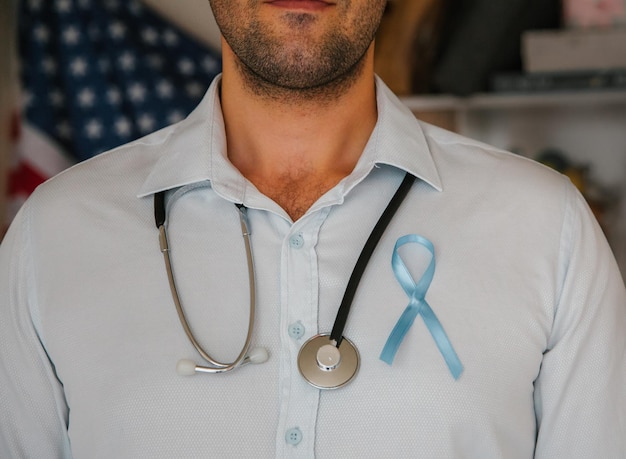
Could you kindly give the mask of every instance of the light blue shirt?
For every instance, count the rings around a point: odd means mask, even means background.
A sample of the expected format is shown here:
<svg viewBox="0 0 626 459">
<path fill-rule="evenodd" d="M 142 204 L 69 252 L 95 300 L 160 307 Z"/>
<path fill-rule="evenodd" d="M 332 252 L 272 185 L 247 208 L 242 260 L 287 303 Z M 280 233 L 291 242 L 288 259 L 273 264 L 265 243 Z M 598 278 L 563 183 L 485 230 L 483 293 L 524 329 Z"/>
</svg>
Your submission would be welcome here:
<svg viewBox="0 0 626 459">
<path fill-rule="evenodd" d="M 605 239 L 581 196 L 565 178 L 531 161 L 419 122 L 378 80 L 378 123 L 354 171 L 317 201 L 296 223 L 278 205 L 260 193 L 229 163 L 217 88 L 217 79 L 198 108 L 183 122 L 72 168 L 39 188 L 19 213 L 0 250 L 0 457 L 151 458 L 261 457 L 586 458 L 626 458 L 626 297 L 622 280 Z M 368 235 L 407 171 L 419 177 L 376 249 L 358 289 L 344 333 L 360 350 L 361 367 L 354 381 L 342 389 L 320 392 L 300 377 L 296 360 L 301 345 L 312 335 L 331 330 L 348 278 Z M 257 286 L 257 318 L 252 345 L 268 348 L 270 360 L 223 375 L 178 376 L 174 367 L 180 358 L 200 359 L 182 331 L 172 301 L 153 217 L 153 193 L 169 189 L 168 219 L 171 253 L 182 301 L 195 334 L 214 358 L 233 361 L 243 345 L 248 318 L 248 282 L 244 248 L 234 202 L 248 206 Z M 433 242 L 437 268 L 426 296 L 465 368 L 455 381 L 421 318 L 415 321 L 390 366 L 378 359 L 385 341 L 409 300 L 390 268 L 394 243 L 406 234 L 417 234 Z M 424 252 L 411 247 L 402 255 L 415 270 L 423 263 Z"/>
</svg>

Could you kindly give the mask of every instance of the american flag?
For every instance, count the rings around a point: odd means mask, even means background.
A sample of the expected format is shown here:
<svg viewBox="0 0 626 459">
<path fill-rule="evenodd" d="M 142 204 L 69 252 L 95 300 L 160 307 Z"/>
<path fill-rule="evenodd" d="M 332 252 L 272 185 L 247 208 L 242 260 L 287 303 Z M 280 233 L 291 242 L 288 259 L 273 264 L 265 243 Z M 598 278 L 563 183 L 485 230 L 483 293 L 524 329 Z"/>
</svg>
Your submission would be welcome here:
<svg viewBox="0 0 626 459">
<path fill-rule="evenodd" d="M 219 53 L 198 42 L 147 8 L 137 0 L 21 0 L 19 10 L 18 40 L 23 98 L 23 123 L 17 140 L 19 157 L 14 162 L 9 178 L 11 209 L 12 214 L 34 186 L 68 165 L 86 159 L 182 119 L 197 105 L 212 80 L 221 70 Z"/>
</svg>

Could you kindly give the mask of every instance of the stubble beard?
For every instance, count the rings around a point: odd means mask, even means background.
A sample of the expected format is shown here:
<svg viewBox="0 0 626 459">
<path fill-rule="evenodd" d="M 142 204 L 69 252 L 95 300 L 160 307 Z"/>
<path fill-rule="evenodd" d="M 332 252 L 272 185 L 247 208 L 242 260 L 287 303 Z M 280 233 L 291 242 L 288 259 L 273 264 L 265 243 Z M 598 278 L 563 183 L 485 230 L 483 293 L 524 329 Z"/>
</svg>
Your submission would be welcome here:
<svg viewBox="0 0 626 459">
<path fill-rule="evenodd" d="M 352 38 L 338 30 L 318 42 L 299 47 L 293 43 L 286 43 L 279 38 L 274 37 L 255 21 L 246 28 L 246 33 L 232 34 L 224 33 L 226 40 L 236 56 L 236 64 L 247 90 L 259 97 L 287 103 L 301 103 L 315 100 L 319 104 L 332 102 L 349 90 L 362 74 L 365 68 L 366 54 L 372 41 L 378 24 L 371 23 L 357 26 L 358 34 Z M 305 13 L 289 13 L 285 17 L 293 28 L 309 27 L 316 19 Z"/>
</svg>

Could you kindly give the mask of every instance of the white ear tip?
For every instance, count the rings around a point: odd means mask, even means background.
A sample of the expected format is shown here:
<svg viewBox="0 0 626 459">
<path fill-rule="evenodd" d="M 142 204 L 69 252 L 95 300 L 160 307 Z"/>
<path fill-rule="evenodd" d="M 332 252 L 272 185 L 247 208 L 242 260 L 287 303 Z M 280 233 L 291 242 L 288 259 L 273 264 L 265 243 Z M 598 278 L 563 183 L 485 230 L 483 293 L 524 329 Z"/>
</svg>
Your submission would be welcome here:
<svg viewBox="0 0 626 459">
<path fill-rule="evenodd" d="M 182 376 L 188 376 L 195 375 L 196 371 L 196 364 L 194 361 L 187 359 L 182 359 L 178 361 L 176 369 L 178 374 Z"/>
<path fill-rule="evenodd" d="M 264 348 L 258 347 L 250 350 L 248 354 L 247 353 L 248 358 L 251 363 L 263 363 L 267 361 L 269 357 L 268 351 Z"/>
</svg>

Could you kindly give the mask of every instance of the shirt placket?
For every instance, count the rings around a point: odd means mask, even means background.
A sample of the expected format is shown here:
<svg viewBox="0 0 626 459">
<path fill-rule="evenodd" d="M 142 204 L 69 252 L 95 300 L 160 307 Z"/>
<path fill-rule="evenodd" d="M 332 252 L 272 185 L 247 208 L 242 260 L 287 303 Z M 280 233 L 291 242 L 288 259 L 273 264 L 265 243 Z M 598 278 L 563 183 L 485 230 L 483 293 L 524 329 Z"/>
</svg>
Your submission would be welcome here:
<svg viewBox="0 0 626 459">
<path fill-rule="evenodd" d="M 277 435 L 277 457 L 302 458 L 314 458 L 315 433 L 319 398 L 319 391 L 305 382 L 299 373 L 297 359 L 300 348 L 307 339 L 318 333 L 318 309 L 319 287 L 318 262 L 316 248 L 319 232 L 323 222 L 328 214 L 329 209 L 323 209 L 302 219 L 292 226 L 283 240 L 281 258 L 281 351 L 279 391 L 280 391 L 280 414 Z"/>
</svg>

